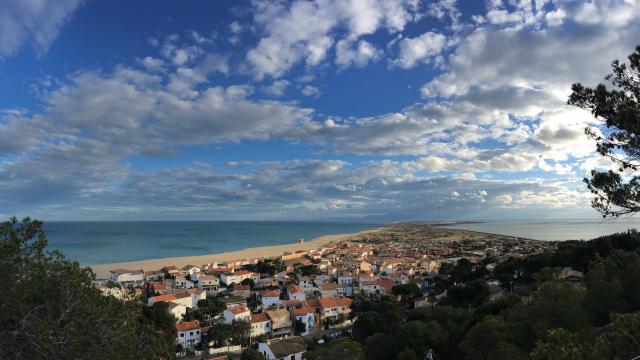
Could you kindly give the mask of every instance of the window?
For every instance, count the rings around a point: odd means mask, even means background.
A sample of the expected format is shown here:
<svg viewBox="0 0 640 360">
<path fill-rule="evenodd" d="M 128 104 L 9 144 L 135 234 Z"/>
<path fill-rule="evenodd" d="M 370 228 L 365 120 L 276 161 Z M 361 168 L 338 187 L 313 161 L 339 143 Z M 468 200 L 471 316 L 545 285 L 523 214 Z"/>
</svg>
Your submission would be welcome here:
<svg viewBox="0 0 640 360">
<path fill-rule="evenodd" d="M 180 337 L 184 337 L 184 333 L 180 333 Z"/>
<path fill-rule="evenodd" d="M 188 334 L 191 336 L 193 336 L 193 332 L 192 331 Z"/>
</svg>

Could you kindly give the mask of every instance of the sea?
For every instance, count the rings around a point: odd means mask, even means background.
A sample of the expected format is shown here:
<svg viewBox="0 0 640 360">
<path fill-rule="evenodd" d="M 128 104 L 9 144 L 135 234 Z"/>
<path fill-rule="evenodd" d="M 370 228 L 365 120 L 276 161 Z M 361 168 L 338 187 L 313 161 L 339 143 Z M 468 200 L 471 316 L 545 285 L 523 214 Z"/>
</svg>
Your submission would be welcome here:
<svg viewBox="0 0 640 360">
<path fill-rule="evenodd" d="M 300 239 L 309 240 L 324 235 L 351 233 L 381 227 L 384 223 L 276 221 L 168 221 L 134 222 L 46 222 L 45 227 L 50 249 L 62 250 L 66 257 L 78 261 L 84 265 L 141 260 L 159 258 L 201 255 L 239 250 L 252 247 L 287 244 L 293 243 Z M 628 219 L 616 220 L 535 220 L 521 221 L 507 220 L 458 223 L 446 227 L 542 240 L 573 240 L 588 239 L 617 232 L 622 232 L 632 229 L 640 229 L 640 220 Z"/>
<path fill-rule="evenodd" d="M 233 251 L 253 247 L 296 243 L 300 239 L 310 240 L 318 236 L 349 233 L 378 228 L 383 224 L 369 223 L 278 221 L 155 221 L 134 222 L 45 222 L 44 227 L 49 245 L 49 249 L 61 250 L 67 258 L 77 261 L 84 265 L 108 263 L 160 258 L 202 255 Z"/>
<path fill-rule="evenodd" d="M 501 220 L 470 222 L 459 223 L 454 225 L 447 225 L 448 228 L 461 229 L 496 234 L 540 240 L 562 241 L 567 240 L 586 240 L 615 233 L 636 229 L 640 230 L 640 219 L 610 219 L 582 220 L 570 219 L 568 220 Z"/>
</svg>

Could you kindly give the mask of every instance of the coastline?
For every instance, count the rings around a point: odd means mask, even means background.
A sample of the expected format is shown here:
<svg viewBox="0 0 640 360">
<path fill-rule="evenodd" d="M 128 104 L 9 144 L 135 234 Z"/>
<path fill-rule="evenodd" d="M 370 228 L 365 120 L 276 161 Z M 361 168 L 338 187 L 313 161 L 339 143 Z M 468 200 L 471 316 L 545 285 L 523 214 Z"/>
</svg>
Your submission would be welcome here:
<svg viewBox="0 0 640 360">
<path fill-rule="evenodd" d="M 119 268 L 123 268 L 131 270 L 136 270 L 141 269 L 145 271 L 158 270 L 164 266 L 169 266 L 171 265 L 179 267 L 186 265 L 200 265 L 212 262 L 219 262 L 242 258 L 246 259 L 279 256 L 286 252 L 292 252 L 300 250 L 306 250 L 318 248 L 329 244 L 352 239 L 364 234 L 368 234 L 382 231 L 386 227 L 381 227 L 376 229 L 366 230 L 354 233 L 323 235 L 302 243 L 296 243 L 246 248 L 241 250 L 203 255 L 137 260 L 124 262 L 84 265 L 93 269 L 97 279 L 104 279 L 109 277 L 109 270 Z"/>
</svg>

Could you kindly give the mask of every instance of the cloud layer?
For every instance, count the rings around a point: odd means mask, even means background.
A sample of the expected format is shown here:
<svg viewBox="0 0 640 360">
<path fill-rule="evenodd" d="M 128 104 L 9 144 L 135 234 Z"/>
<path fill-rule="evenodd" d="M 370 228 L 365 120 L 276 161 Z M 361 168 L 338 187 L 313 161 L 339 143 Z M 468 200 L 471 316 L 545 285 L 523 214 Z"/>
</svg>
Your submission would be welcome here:
<svg viewBox="0 0 640 360">
<path fill-rule="evenodd" d="M 626 57 L 638 40 L 640 12 L 634 1 L 554 2 L 490 2 L 484 14 L 466 19 L 456 1 L 442 1 L 428 5 L 413 1 L 349 1 L 320 0 L 283 3 L 255 1 L 247 24 L 235 20 L 225 27 L 235 47 L 253 31 L 256 39 L 234 54 L 215 51 L 214 41 L 193 31 L 152 40 L 157 53 L 108 69 L 88 69 L 73 73 L 45 92 L 34 109 L 4 109 L 0 115 L 0 206 L 8 213 L 39 214 L 52 218 L 327 218 L 418 219 L 528 217 L 544 208 L 544 216 L 589 216 L 588 197 L 579 179 L 593 166 L 605 166 L 594 153 L 594 144 L 583 135 L 583 128 L 594 121 L 588 113 L 565 105 L 573 81 L 593 85 L 601 81 L 612 59 Z M 382 71 L 430 71 L 419 90 L 422 100 L 394 111 L 371 116 L 338 116 L 310 106 L 302 106 L 294 93 L 313 100 L 332 90 L 322 84 L 322 73 L 372 68 Z M 79 2 L 57 4 L 50 18 L 40 19 L 46 8 L 37 6 L 9 22 L 0 15 L 0 58 L 13 55 L 25 42 L 33 41 L 39 53 L 44 53 Z M 270 143 L 283 144 L 295 154 L 279 154 L 266 161 L 219 160 L 217 151 Z M 207 156 L 193 161 L 184 154 L 196 149 Z M 160 162 L 161 166 L 140 166 L 140 162 Z"/>
</svg>

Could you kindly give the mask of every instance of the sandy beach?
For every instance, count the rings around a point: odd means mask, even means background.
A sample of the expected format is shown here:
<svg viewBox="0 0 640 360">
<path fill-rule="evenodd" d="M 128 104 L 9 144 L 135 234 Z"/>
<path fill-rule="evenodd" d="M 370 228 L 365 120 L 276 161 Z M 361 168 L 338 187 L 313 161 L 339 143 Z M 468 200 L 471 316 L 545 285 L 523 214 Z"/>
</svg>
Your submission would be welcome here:
<svg viewBox="0 0 640 360">
<path fill-rule="evenodd" d="M 381 231 L 385 228 L 381 228 L 348 234 L 338 234 L 321 236 L 305 242 L 288 244 L 248 248 L 236 251 L 192 256 L 152 259 L 114 263 L 88 265 L 95 272 L 98 279 L 109 277 L 109 270 L 119 268 L 123 268 L 132 270 L 141 269 L 146 271 L 153 270 L 158 270 L 164 266 L 173 265 L 179 267 L 186 265 L 200 265 L 213 262 L 218 262 L 236 259 L 244 259 L 279 256 L 285 252 L 292 252 L 300 250 L 306 250 L 318 248 L 325 245 L 355 238 L 363 235 Z"/>
</svg>

